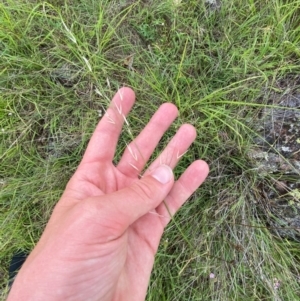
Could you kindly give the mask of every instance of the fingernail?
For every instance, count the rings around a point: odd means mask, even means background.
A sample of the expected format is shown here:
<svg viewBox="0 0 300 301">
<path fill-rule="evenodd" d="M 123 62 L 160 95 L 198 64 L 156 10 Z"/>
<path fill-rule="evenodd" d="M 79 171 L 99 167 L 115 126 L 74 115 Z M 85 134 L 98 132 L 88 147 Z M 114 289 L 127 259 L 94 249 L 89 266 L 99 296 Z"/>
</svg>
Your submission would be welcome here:
<svg viewBox="0 0 300 301">
<path fill-rule="evenodd" d="M 153 171 L 152 176 L 161 183 L 164 184 L 168 183 L 172 178 L 173 177 L 173 173 L 171 168 L 169 166 L 165 165 L 160 165 L 158 168 Z"/>
</svg>

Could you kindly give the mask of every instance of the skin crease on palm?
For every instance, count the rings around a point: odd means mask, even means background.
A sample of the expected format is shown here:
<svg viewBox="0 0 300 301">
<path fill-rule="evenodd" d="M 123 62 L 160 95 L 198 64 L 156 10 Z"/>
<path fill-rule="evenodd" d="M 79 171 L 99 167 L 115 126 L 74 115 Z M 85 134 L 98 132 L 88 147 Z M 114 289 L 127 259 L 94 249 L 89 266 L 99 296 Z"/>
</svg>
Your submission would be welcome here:
<svg viewBox="0 0 300 301">
<path fill-rule="evenodd" d="M 165 103 L 158 109 L 142 132 L 129 144 L 117 166 L 112 163 L 119 136 L 126 117 L 135 102 L 135 93 L 129 88 L 121 88 L 114 97 L 106 113 L 97 126 L 78 169 L 70 180 L 61 198 L 55 208 L 42 236 L 19 272 L 7 300 L 12 301 L 41 300 L 45 301 L 63 300 L 140 301 L 145 299 L 147 289 L 156 251 L 164 228 L 179 208 L 204 181 L 209 171 L 207 164 L 200 160 L 193 162 L 178 179 L 174 181 L 172 170 L 197 136 L 195 128 L 187 124 L 182 125 L 165 149 L 143 174 L 144 167 L 161 138 L 177 116 L 178 110 L 172 103 Z"/>
</svg>

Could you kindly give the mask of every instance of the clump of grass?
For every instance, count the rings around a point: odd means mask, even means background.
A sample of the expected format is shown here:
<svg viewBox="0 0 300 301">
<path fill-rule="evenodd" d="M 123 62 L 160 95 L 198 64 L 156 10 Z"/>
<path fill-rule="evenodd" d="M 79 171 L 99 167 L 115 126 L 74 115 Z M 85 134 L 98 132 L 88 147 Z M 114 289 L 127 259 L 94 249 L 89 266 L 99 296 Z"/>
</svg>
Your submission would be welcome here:
<svg viewBox="0 0 300 301">
<path fill-rule="evenodd" d="M 211 168 L 210 177 L 174 218 L 166 230 L 157 257 L 146 300 L 299 300 L 299 243 L 275 237 L 266 222 L 267 211 L 263 210 L 260 185 L 268 183 L 268 175 L 258 174 L 248 155 L 255 133 L 253 124 L 257 123 L 259 112 L 268 101 L 267 91 L 285 92 L 274 83 L 279 79 L 299 73 L 297 44 L 299 40 L 299 15 L 297 2 L 267 1 L 256 2 L 241 0 L 222 1 L 217 9 L 213 9 L 203 1 L 136 1 L 78 1 L 15 1 L 0 3 L 0 49 L 1 53 L 0 94 L 0 205 L 0 261 L 1 288 L 6 288 L 8 262 L 17 249 L 31 250 L 39 238 L 55 203 L 59 198 L 67 181 L 79 162 L 89 138 L 99 118 L 99 113 L 119 86 L 128 85 L 136 91 L 138 100 L 129 120 L 131 132 L 137 134 L 159 105 L 166 101 L 174 102 L 179 108 L 180 116 L 162 142 L 156 155 L 182 122 L 189 122 L 197 128 L 198 136 L 197 140 L 175 170 L 176 175 L 181 173 L 189 163 L 198 157 L 207 160 Z M 125 130 L 117 152 L 116 161 L 131 138 Z M 131 70 L 126 63 L 125 58 L 134 54 Z"/>
</svg>

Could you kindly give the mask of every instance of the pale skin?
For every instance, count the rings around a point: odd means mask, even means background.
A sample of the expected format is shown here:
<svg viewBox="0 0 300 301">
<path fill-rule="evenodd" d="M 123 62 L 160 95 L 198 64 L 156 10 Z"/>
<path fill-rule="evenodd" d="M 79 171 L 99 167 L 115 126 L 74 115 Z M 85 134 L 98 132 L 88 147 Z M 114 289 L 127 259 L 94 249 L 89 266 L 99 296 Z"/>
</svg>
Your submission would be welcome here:
<svg viewBox="0 0 300 301">
<path fill-rule="evenodd" d="M 177 116 L 178 110 L 173 104 L 165 103 L 157 111 L 144 129 L 127 148 L 118 164 L 114 166 L 112 162 L 120 133 L 126 116 L 135 102 L 135 94 L 130 88 L 122 88 L 115 95 L 106 113 L 97 126 L 78 169 L 70 180 L 61 198 L 55 207 L 42 236 L 19 272 L 7 300 L 54 301 L 60 300 L 119 301 L 141 301 L 145 299 L 147 289 L 155 255 L 164 229 L 175 213 L 202 183 L 205 179 L 209 170 L 207 164 L 199 159 L 193 162 L 175 182 L 172 170 L 196 138 L 195 128 L 189 124 L 182 125 L 160 156 L 144 172 L 144 167 L 162 136 Z"/>
</svg>

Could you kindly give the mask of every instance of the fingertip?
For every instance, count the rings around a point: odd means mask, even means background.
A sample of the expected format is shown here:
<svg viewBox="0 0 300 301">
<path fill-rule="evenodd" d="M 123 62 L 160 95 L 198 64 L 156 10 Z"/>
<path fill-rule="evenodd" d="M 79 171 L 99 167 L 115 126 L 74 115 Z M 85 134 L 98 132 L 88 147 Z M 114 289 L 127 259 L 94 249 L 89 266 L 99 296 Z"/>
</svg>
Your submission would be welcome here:
<svg viewBox="0 0 300 301">
<path fill-rule="evenodd" d="M 170 103 L 166 102 L 168 103 L 163 103 L 160 107 L 160 109 L 163 109 L 169 112 L 167 113 L 173 116 L 178 117 L 178 109 L 174 104 Z"/>
<path fill-rule="evenodd" d="M 189 136 L 192 140 L 196 140 L 195 139 L 197 135 L 197 132 L 195 127 L 193 125 L 189 124 L 183 124 L 181 127 L 181 129 L 185 131 L 186 135 L 187 136 Z"/>
<path fill-rule="evenodd" d="M 209 172 L 209 166 L 205 161 L 201 160 L 196 160 L 189 166 L 192 168 L 193 168 L 195 173 L 199 174 L 205 179 L 207 176 Z"/>
<path fill-rule="evenodd" d="M 152 178 L 153 177 L 162 184 L 166 184 L 174 180 L 174 177 L 172 169 L 167 165 L 163 164 L 159 166 L 151 173 Z"/>
<path fill-rule="evenodd" d="M 135 93 L 131 88 L 127 87 L 123 87 L 121 88 L 117 91 L 116 95 L 120 95 L 119 96 L 122 101 L 123 99 L 124 98 L 128 99 L 134 102 L 135 100 Z"/>
</svg>

